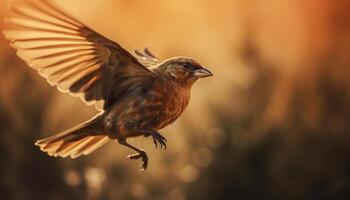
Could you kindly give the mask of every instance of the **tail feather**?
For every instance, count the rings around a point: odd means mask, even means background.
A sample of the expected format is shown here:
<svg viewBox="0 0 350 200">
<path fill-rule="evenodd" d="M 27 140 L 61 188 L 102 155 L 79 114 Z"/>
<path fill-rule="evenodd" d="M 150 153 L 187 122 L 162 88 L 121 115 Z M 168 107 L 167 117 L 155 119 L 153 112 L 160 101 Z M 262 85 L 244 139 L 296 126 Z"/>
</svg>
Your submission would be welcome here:
<svg viewBox="0 0 350 200">
<path fill-rule="evenodd" d="M 79 148 L 75 148 L 73 153 L 71 155 L 72 158 L 74 158 L 78 157 L 82 155 L 87 155 L 94 151 L 100 147 L 108 141 L 108 137 L 106 136 L 90 136 L 90 138 L 82 143 L 82 145 L 79 145 Z"/>
<path fill-rule="evenodd" d="M 108 141 L 108 137 L 100 134 L 100 130 L 98 117 L 96 117 L 91 120 L 58 134 L 39 140 L 34 144 L 40 147 L 41 151 L 46 152 L 51 156 L 58 157 L 67 157 L 76 158 L 82 155 L 87 155 L 91 153 L 99 148 Z"/>
</svg>

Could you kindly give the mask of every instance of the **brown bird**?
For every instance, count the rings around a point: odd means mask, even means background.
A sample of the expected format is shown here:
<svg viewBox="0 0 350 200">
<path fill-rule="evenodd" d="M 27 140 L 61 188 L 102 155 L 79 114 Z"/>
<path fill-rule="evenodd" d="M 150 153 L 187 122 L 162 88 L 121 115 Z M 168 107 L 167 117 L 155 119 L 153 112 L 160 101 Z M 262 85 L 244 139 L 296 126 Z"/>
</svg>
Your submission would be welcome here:
<svg viewBox="0 0 350 200">
<path fill-rule="evenodd" d="M 6 20 L 5 37 L 11 41 L 11 46 L 17 50 L 17 55 L 47 80 L 50 85 L 55 86 L 62 92 L 67 92 L 74 96 L 78 96 L 89 105 L 94 104 L 100 112 L 93 118 L 75 127 L 58 134 L 39 140 L 35 144 L 51 156 L 55 156 L 76 158 L 81 155 L 86 155 L 94 151 L 111 139 L 138 152 L 127 157 L 131 159 L 142 159 L 142 169 L 146 170 L 148 162 L 147 154 L 142 150 L 127 143 L 126 139 L 130 137 L 143 136 L 153 138 L 155 146 L 166 147 L 167 140 L 157 131 L 172 123 L 181 115 L 188 104 L 190 98 L 191 86 L 200 78 L 212 76 L 211 72 L 204 68 L 194 59 L 185 57 L 176 57 L 161 61 L 157 58 L 146 48 L 143 53 L 135 50 L 135 57 L 115 42 L 108 39 L 57 8 L 47 1 L 39 0 L 33 1 L 24 0 L 12 2 Z"/>
</svg>

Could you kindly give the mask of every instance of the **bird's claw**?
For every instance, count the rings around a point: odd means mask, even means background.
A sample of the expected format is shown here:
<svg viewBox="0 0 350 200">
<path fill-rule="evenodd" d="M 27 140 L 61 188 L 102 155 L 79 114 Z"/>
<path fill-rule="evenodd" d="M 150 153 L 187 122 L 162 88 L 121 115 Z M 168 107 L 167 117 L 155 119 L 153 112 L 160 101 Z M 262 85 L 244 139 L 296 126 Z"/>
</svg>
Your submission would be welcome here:
<svg viewBox="0 0 350 200">
<path fill-rule="evenodd" d="M 129 155 L 126 157 L 133 160 L 138 159 L 140 159 L 141 157 L 142 162 L 140 166 L 141 166 L 140 172 L 141 171 L 145 171 L 148 165 L 148 157 L 146 153 L 142 151 L 142 152 L 137 153 L 135 154 Z"/>
<path fill-rule="evenodd" d="M 150 134 L 144 136 L 147 137 L 152 136 L 155 146 L 156 149 L 158 146 L 158 142 L 159 144 L 161 149 L 164 145 L 165 150 L 167 146 L 166 147 L 167 139 L 159 133 L 155 131 L 156 132 L 153 132 Z"/>
</svg>

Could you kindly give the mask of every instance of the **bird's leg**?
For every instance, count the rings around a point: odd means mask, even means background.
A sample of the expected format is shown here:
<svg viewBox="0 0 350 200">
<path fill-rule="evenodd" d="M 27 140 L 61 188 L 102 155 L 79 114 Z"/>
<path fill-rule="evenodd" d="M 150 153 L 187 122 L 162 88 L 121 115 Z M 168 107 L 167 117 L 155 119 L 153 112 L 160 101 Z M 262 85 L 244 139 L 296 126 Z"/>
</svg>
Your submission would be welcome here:
<svg viewBox="0 0 350 200">
<path fill-rule="evenodd" d="M 146 152 L 131 145 L 127 143 L 125 139 L 118 139 L 118 141 L 120 144 L 130 148 L 134 150 L 139 153 L 128 155 L 128 158 L 131 159 L 142 159 L 141 170 L 141 171 L 145 171 L 148 165 L 148 157 L 146 153 Z"/>
<path fill-rule="evenodd" d="M 149 130 L 145 130 L 144 132 L 143 130 L 144 136 L 145 137 L 147 137 L 152 136 L 156 149 L 158 145 L 159 142 L 159 144 L 161 149 L 164 145 L 165 150 L 166 149 L 166 145 L 167 139 L 158 132 L 157 131 Z"/>
</svg>

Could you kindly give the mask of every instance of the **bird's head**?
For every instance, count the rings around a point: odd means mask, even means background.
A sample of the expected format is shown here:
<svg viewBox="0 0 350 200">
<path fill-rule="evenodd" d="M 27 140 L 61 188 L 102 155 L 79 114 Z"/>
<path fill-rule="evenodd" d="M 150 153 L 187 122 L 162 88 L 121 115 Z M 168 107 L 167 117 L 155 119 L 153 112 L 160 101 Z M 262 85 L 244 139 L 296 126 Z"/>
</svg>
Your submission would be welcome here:
<svg viewBox="0 0 350 200">
<path fill-rule="evenodd" d="M 159 69 L 169 77 L 176 81 L 177 82 L 184 84 L 188 84 L 192 85 L 197 79 L 208 77 L 213 75 L 210 71 L 204 68 L 200 63 L 195 60 L 191 58 L 185 57 L 174 57 L 176 58 L 171 58 L 165 61 L 159 65 Z"/>
</svg>

